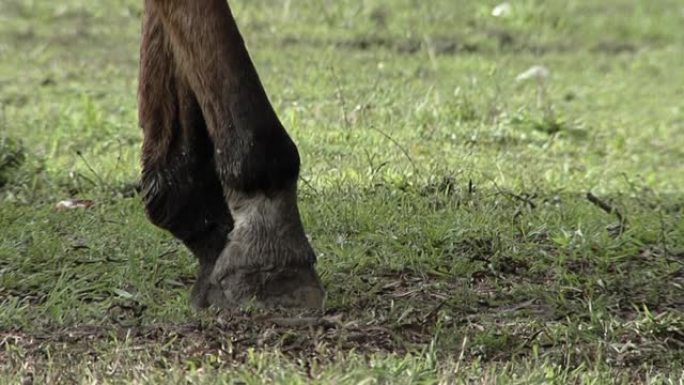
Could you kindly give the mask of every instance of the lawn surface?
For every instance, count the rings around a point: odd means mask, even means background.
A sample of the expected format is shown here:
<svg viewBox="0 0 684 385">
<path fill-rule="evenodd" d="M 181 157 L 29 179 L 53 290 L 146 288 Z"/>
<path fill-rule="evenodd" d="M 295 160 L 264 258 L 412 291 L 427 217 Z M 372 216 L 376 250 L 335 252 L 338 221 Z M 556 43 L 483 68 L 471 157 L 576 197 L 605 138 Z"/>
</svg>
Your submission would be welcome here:
<svg viewBox="0 0 684 385">
<path fill-rule="evenodd" d="M 684 23 L 683 3 L 674 0 L 514 1 L 507 17 L 491 16 L 495 2 L 440 0 L 234 1 L 233 10 L 274 107 L 298 145 L 302 158 L 300 205 L 305 226 L 319 257 L 318 267 L 329 295 L 325 313 L 295 320 L 248 307 L 237 312 L 191 311 L 187 297 L 197 264 L 187 250 L 166 233 L 147 223 L 137 189 L 141 135 L 137 125 L 136 92 L 141 0 L 1 0 L 0 5 L 0 384 L 115 383 L 349 383 L 378 384 L 683 383 L 684 363 Z M 68 198 L 94 200 L 89 209 L 56 210 L 55 203 Z M 536 64 L 547 69 L 549 76 L 516 81 L 517 76 Z"/>
</svg>

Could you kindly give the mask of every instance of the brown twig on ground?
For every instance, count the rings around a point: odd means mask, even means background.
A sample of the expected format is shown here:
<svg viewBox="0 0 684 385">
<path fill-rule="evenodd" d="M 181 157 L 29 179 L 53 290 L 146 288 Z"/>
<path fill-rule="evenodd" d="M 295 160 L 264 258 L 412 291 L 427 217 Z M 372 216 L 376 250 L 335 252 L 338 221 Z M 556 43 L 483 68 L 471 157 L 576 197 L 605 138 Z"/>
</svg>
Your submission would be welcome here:
<svg viewBox="0 0 684 385">
<path fill-rule="evenodd" d="M 533 201 L 537 196 L 537 194 L 528 195 L 526 192 L 521 195 L 516 194 L 510 191 L 504 191 L 504 193 L 513 198 L 523 203 L 529 207 L 531 209 L 535 209 L 536 205 Z"/>
<path fill-rule="evenodd" d="M 618 236 L 622 234 L 625 230 L 627 225 L 627 220 L 619 210 L 599 198 L 591 192 L 587 192 L 586 195 L 587 200 L 604 211 L 609 214 L 614 214 L 617 218 L 619 222 L 617 225 L 612 225 L 608 227 L 608 231 L 614 236 Z"/>
</svg>

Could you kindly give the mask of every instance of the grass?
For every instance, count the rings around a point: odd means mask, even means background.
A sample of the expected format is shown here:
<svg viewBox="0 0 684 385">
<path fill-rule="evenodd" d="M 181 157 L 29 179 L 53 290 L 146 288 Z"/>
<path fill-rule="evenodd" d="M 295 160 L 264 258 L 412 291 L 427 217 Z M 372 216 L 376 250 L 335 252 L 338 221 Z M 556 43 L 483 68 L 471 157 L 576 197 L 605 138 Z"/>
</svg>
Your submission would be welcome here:
<svg viewBox="0 0 684 385">
<path fill-rule="evenodd" d="M 135 188 L 139 173 L 140 133 L 135 112 L 140 1 L 82 1 L 3 0 L 0 13 L 0 383 L 352 383 L 379 384 L 682 383 L 684 374 L 684 102 L 682 9 L 679 1 L 515 1 L 509 17 L 491 17 L 494 2 L 412 1 L 234 1 L 233 9 L 274 106 L 299 147 L 303 162 L 300 198 L 303 220 L 319 256 L 319 270 L 329 294 L 325 315 L 304 325 L 293 325 L 249 308 L 231 314 L 212 311 L 193 313 L 187 304 L 188 289 L 194 277 L 195 261 L 177 241 L 148 223 Z M 534 65 L 544 65 L 551 74 L 545 80 L 515 82 L 516 76 Z M 54 204 L 66 198 L 94 199 L 90 209 L 57 211 Z"/>
</svg>

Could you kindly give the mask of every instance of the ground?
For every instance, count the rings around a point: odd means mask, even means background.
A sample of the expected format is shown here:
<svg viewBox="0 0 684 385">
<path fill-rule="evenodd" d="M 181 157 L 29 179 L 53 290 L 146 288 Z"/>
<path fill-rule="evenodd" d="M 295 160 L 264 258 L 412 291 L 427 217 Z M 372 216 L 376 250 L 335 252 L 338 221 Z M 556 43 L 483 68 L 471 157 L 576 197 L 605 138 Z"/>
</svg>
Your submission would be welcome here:
<svg viewBox="0 0 684 385">
<path fill-rule="evenodd" d="M 380 384 L 681 383 L 684 369 L 684 67 L 684 7 L 676 0 L 512 1 L 509 13 L 492 17 L 495 2 L 441 0 L 233 1 L 234 12 L 275 108 L 299 147 L 302 157 L 300 204 L 305 226 L 319 257 L 318 267 L 328 294 L 325 314 L 273 314 L 249 306 L 234 312 L 192 312 L 187 299 L 196 264 L 186 248 L 147 222 L 137 190 L 141 136 L 136 117 L 136 84 L 141 0 L 1 1 L 0 14 L 0 384 L 63 383 L 351 383 Z M 92 200 L 90 208 L 56 209 L 57 202 L 70 198 Z M 549 75 L 515 80 L 532 66 L 544 66 Z"/>
</svg>

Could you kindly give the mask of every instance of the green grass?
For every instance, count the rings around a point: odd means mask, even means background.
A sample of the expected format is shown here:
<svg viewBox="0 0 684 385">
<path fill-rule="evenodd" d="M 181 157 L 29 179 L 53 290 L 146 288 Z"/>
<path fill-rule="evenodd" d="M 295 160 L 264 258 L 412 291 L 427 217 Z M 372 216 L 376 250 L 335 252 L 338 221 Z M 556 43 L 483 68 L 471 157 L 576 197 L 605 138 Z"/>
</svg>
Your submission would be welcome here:
<svg viewBox="0 0 684 385">
<path fill-rule="evenodd" d="M 135 186 L 138 177 L 141 134 L 137 126 L 136 85 L 141 1 L 133 0 L 84 1 L 2 0 L 0 8 L 0 383 L 292 383 L 434 384 L 443 383 L 529 384 L 534 383 L 682 383 L 684 374 L 684 142 L 684 9 L 679 1 L 514 1 L 511 16 L 497 19 L 489 14 L 496 2 L 380 0 L 352 1 L 234 1 L 234 11 L 274 107 L 298 145 L 303 159 L 300 204 L 306 228 L 319 255 L 319 270 L 329 294 L 324 318 L 303 326 L 285 324 L 251 308 L 236 313 L 192 312 L 186 301 L 196 262 L 179 243 L 147 222 Z M 56 202 L 72 197 L 96 201 L 88 210 L 55 211 Z M 551 75 L 541 83 L 514 79 L 533 65 L 545 65 Z M 586 198 L 589 191 L 610 207 L 606 211 Z"/>
</svg>

